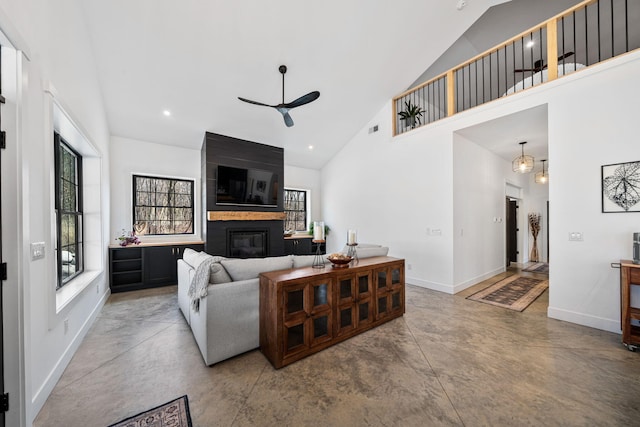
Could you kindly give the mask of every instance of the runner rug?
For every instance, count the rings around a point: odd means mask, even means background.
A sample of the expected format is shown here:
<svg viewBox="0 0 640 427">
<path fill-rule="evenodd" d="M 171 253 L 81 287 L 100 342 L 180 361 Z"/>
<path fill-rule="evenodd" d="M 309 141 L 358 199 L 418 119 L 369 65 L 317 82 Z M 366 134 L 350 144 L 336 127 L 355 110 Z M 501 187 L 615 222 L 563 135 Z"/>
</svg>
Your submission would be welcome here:
<svg viewBox="0 0 640 427">
<path fill-rule="evenodd" d="M 548 274 L 549 272 L 549 265 L 546 263 L 536 263 L 524 269 L 523 270 L 523 271 L 528 272 L 543 273 Z"/>
<path fill-rule="evenodd" d="M 526 308 L 548 288 L 548 280 L 540 279 L 536 279 L 515 274 L 499 281 L 480 291 L 467 297 L 467 299 L 481 302 L 521 312 Z"/>
<path fill-rule="evenodd" d="M 192 427 L 191 417 L 189 412 L 188 397 L 185 395 L 174 400 L 111 425 L 108 427 Z"/>
</svg>

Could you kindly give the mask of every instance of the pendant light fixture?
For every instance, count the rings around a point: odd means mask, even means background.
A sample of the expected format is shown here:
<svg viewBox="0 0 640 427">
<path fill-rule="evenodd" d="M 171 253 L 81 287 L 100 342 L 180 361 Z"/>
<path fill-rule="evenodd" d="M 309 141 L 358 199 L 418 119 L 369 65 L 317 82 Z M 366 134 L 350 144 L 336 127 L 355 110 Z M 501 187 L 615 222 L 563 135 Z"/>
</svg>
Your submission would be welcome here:
<svg viewBox="0 0 640 427">
<path fill-rule="evenodd" d="M 542 171 L 535 174 L 535 182 L 539 184 L 547 184 L 549 180 L 549 176 L 548 172 L 545 172 L 545 166 L 546 158 L 545 160 L 541 160 L 542 164 Z"/>
<path fill-rule="evenodd" d="M 524 145 L 528 142 L 520 142 L 521 148 L 521 155 L 515 158 L 512 163 L 512 170 L 515 172 L 524 173 L 528 173 L 532 171 L 534 166 L 534 159 L 532 156 L 524 154 Z"/>
</svg>

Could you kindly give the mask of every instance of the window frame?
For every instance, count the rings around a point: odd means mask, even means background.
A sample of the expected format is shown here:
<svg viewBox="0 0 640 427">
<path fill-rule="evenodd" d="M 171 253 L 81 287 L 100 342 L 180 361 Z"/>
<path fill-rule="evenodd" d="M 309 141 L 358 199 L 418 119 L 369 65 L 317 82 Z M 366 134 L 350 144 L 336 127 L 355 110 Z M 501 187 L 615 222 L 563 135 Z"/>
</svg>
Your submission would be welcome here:
<svg viewBox="0 0 640 427">
<path fill-rule="evenodd" d="M 84 271 L 84 223 L 83 200 L 83 180 L 82 157 L 57 131 L 54 131 L 54 153 L 55 199 L 56 235 L 56 271 L 57 275 L 56 286 L 56 290 L 61 289 Z M 76 171 L 74 184 L 76 195 L 76 211 L 68 211 L 64 210 L 61 202 L 61 192 L 62 168 L 60 164 L 61 160 L 61 149 L 70 152 L 74 157 Z M 65 215 L 72 215 L 75 219 L 75 228 L 73 245 L 76 249 L 75 258 L 76 271 L 67 277 L 63 277 L 62 234 L 62 217 Z"/>
<path fill-rule="evenodd" d="M 309 220 L 309 201 L 310 192 L 309 190 L 292 188 L 285 188 L 283 196 L 283 207 L 285 215 L 285 230 L 287 229 L 286 224 L 287 226 L 288 220 L 289 212 L 304 212 L 304 228 L 293 230 L 299 232 L 303 232 L 308 230 Z M 289 192 L 305 193 L 304 208 L 304 210 L 290 210 L 286 208 L 288 199 L 287 194 Z M 296 220 L 296 222 L 300 222 L 300 220 Z M 300 204 L 299 200 L 297 204 Z"/>
<path fill-rule="evenodd" d="M 191 202 L 189 208 L 191 212 L 190 220 L 191 222 L 191 232 L 155 233 L 143 233 L 147 236 L 164 236 L 187 235 L 195 235 L 196 231 L 195 216 L 195 196 L 195 180 L 186 178 L 178 178 L 162 176 L 157 176 L 138 174 L 132 174 L 132 230 L 136 230 L 137 219 L 136 208 L 146 206 L 137 204 L 138 197 L 137 186 L 137 179 L 139 178 L 155 180 L 159 180 L 181 182 L 185 182 L 189 184 L 190 188 L 190 198 Z M 160 207 L 181 208 L 185 208 L 182 206 L 174 206 L 162 206 Z M 160 221 L 155 217 L 149 221 Z M 156 208 L 160 206 L 154 205 Z"/>
</svg>

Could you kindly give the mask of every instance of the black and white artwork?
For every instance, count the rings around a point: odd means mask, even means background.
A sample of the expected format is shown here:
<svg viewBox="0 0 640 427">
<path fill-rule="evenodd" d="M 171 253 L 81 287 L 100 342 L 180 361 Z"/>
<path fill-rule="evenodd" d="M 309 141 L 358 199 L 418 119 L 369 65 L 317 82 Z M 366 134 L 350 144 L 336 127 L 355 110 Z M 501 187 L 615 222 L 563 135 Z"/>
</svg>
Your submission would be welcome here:
<svg viewBox="0 0 640 427">
<path fill-rule="evenodd" d="M 640 212 L 640 161 L 632 162 L 607 165 L 602 166 L 602 212 L 606 213 L 619 212 Z"/>
</svg>

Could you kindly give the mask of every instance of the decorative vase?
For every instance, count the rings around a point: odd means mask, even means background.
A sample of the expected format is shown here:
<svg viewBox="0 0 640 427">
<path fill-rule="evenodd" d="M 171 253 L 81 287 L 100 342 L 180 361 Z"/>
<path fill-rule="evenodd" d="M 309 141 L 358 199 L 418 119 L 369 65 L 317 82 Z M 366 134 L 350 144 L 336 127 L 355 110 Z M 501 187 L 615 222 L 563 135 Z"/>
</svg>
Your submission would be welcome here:
<svg viewBox="0 0 640 427">
<path fill-rule="evenodd" d="M 537 245 L 537 236 L 533 236 L 533 244 L 531 250 L 530 257 L 530 261 L 534 262 L 538 262 L 539 260 L 539 255 Z"/>
</svg>

